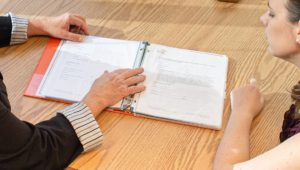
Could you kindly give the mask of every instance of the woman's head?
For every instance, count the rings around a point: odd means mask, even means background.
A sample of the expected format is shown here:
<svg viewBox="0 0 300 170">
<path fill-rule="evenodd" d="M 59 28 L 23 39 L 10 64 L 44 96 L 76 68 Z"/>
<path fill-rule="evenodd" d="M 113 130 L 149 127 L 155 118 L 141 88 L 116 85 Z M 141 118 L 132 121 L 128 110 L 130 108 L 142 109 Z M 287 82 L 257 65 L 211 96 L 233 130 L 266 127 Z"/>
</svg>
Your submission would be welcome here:
<svg viewBox="0 0 300 170">
<path fill-rule="evenodd" d="M 266 28 L 265 32 L 268 40 L 270 52 L 276 56 L 284 59 L 294 61 L 290 58 L 296 57 L 296 56 L 300 57 L 300 23 L 299 25 L 300 17 L 300 0 L 269 0 L 269 9 L 261 18 L 262 22 Z"/>
</svg>

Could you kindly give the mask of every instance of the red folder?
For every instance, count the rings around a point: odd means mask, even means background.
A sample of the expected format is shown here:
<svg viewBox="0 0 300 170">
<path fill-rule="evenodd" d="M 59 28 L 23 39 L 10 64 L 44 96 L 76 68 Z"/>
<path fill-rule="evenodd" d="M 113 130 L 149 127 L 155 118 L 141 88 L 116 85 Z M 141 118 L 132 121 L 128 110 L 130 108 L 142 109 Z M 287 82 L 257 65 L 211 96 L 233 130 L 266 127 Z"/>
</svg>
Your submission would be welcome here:
<svg viewBox="0 0 300 170">
<path fill-rule="evenodd" d="M 48 43 L 40 59 L 36 68 L 30 81 L 24 94 L 24 96 L 43 99 L 48 100 L 65 103 L 70 104 L 72 103 L 67 101 L 54 99 L 48 98 L 46 98 L 37 94 L 37 91 L 40 85 L 53 58 L 56 52 L 56 51 L 60 44 L 61 40 L 59 39 L 51 38 L 48 42 Z M 131 112 L 119 110 L 116 110 L 108 108 L 107 110 L 110 111 L 116 112 L 128 115 L 133 115 Z"/>
<path fill-rule="evenodd" d="M 39 96 L 37 95 L 37 91 L 47 70 L 56 51 L 61 41 L 62 40 L 58 39 L 51 38 L 48 43 L 42 55 L 36 68 L 30 81 L 24 94 L 25 96 L 39 98 L 43 98 L 43 96 Z"/>
</svg>

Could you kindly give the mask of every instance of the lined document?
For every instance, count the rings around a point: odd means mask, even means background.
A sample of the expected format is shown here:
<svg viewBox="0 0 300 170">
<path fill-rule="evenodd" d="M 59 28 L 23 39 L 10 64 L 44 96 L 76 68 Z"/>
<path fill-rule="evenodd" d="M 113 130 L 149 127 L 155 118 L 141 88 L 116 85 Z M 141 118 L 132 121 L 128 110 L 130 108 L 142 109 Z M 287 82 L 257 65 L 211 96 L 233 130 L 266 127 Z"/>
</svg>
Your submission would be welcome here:
<svg viewBox="0 0 300 170">
<path fill-rule="evenodd" d="M 136 112 L 163 118 L 178 120 L 189 122 L 208 124 L 213 125 L 217 127 L 221 125 L 227 71 L 227 57 L 223 57 L 219 55 L 213 56 L 213 54 L 190 51 L 157 45 L 150 45 L 148 48 L 147 56 L 144 60 L 143 66 L 147 77 L 144 83 L 147 87 L 146 91 L 142 92 L 138 98 L 136 106 Z"/>
<path fill-rule="evenodd" d="M 105 70 L 110 71 L 121 68 L 132 68 L 134 63 L 139 44 L 139 42 L 132 41 L 114 40 L 89 36 L 83 43 L 80 43 L 68 41 L 62 41 L 64 42 L 57 51 L 45 77 L 47 77 L 42 83 L 38 92 L 40 95 L 52 98 L 61 99 L 74 102 L 80 101 L 89 90 L 95 79 L 102 75 Z"/>
</svg>

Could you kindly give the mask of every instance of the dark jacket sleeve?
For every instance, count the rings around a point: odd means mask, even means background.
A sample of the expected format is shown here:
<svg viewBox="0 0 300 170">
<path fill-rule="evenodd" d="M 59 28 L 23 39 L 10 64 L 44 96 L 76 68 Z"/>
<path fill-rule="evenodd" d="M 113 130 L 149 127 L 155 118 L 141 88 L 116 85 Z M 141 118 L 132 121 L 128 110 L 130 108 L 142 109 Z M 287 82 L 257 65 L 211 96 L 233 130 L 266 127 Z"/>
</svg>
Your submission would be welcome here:
<svg viewBox="0 0 300 170">
<path fill-rule="evenodd" d="M 0 16 L 0 47 L 4 47 L 5 46 L 18 44 L 26 42 L 28 38 L 27 34 L 29 21 L 27 20 L 29 19 L 17 16 L 16 16 L 12 13 L 7 13 L 6 16 Z"/>
<path fill-rule="evenodd" d="M 0 47 L 8 46 L 10 42 L 11 36 L 12 25 L 10 16 L 0 16 Z"/>
<path fill-rule="evenodd" d="M 65 168 L 71 161 L 83 151 L 83 148 L 70 122 L 61 113 L 49 120 L 42 122 L 36 125 L 21 121 L 12 114 L 9 107 L 4 84 L 1 78 L 0 83 L 1 95 L 0 108 L 0 169 L 3 170 L 25 169 L 36 170 L 34 169 L 40 170 L 47 169 L 52 170 L 57 170 Z"/>
<path fill-rule="evenodd" d="M 45 169 L 54 170 L 64 169 L 72 160 L 82 152 L 85 152 L 94 148 L 100 145 L 103 139 L 103 136 L 98 124 L 90 110 L 84 103 L 76 103 L 67 107 L 63 110 L 59 111 L 57 115 L 51 119 L 34 125 L 30 123 L 19 120 L 14 114 L 12 114 L 1 72 L 0 73 L 0 170 L 12 170 L 16 169 L 41 170 Z M 18 17 L 11 13 L 8 13 L 8 16 L 0 16 L 0 47 L 10 45 L 22 43 L 27 40 L 27 30 L 28 22 L 26 18 Z"/>
</svg>

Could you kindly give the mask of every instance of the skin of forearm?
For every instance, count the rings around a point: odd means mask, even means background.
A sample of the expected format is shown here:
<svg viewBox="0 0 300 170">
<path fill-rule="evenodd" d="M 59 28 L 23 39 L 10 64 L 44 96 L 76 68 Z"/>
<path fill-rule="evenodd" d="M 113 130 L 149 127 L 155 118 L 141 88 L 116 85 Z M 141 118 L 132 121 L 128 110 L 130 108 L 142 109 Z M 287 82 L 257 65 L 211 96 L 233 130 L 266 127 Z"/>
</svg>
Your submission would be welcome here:
<svg viewBox="0 0 300 170">
<path fill-rule="evenodd" d="M 47 32 L 45 32 L 45 26 L 47 26 L 43 23 L 46 23 L 42 20 L 44 19 L 38 18 L 31 18 L 33 19 L 29 19 L 28 30 L 27 34 L 28 36 L 29 37 L 39 35 L 47 35 Z M 44 20 L 46 20 L 45 18 Z"/>
<path fill-rule="evenodd" d="M 241 114 L 242 113 L 238 113 L 232 112 L 231 116 L 227 125 L 225 132 L 218 149 L 214 163 L 214 165 L 213 169 L 216 170 L 231 170 L 233 169 L 233 165 L 240 162 L 243 162 L 249 159 L 249 139 L 251 126 L 253 118 L 253 117 L 246 115 L 252 115 L 250 114 L 243 114 L 243 116 L 237 114 Z"/>
<path fill-rule="evenodd" d="M 89 99 L 83 99 L 83 101 L 82 102 L 86 104 L 88 106 L 95 118 L 106 108 L 105 105 L 102 104 Z"/>
</svg>

